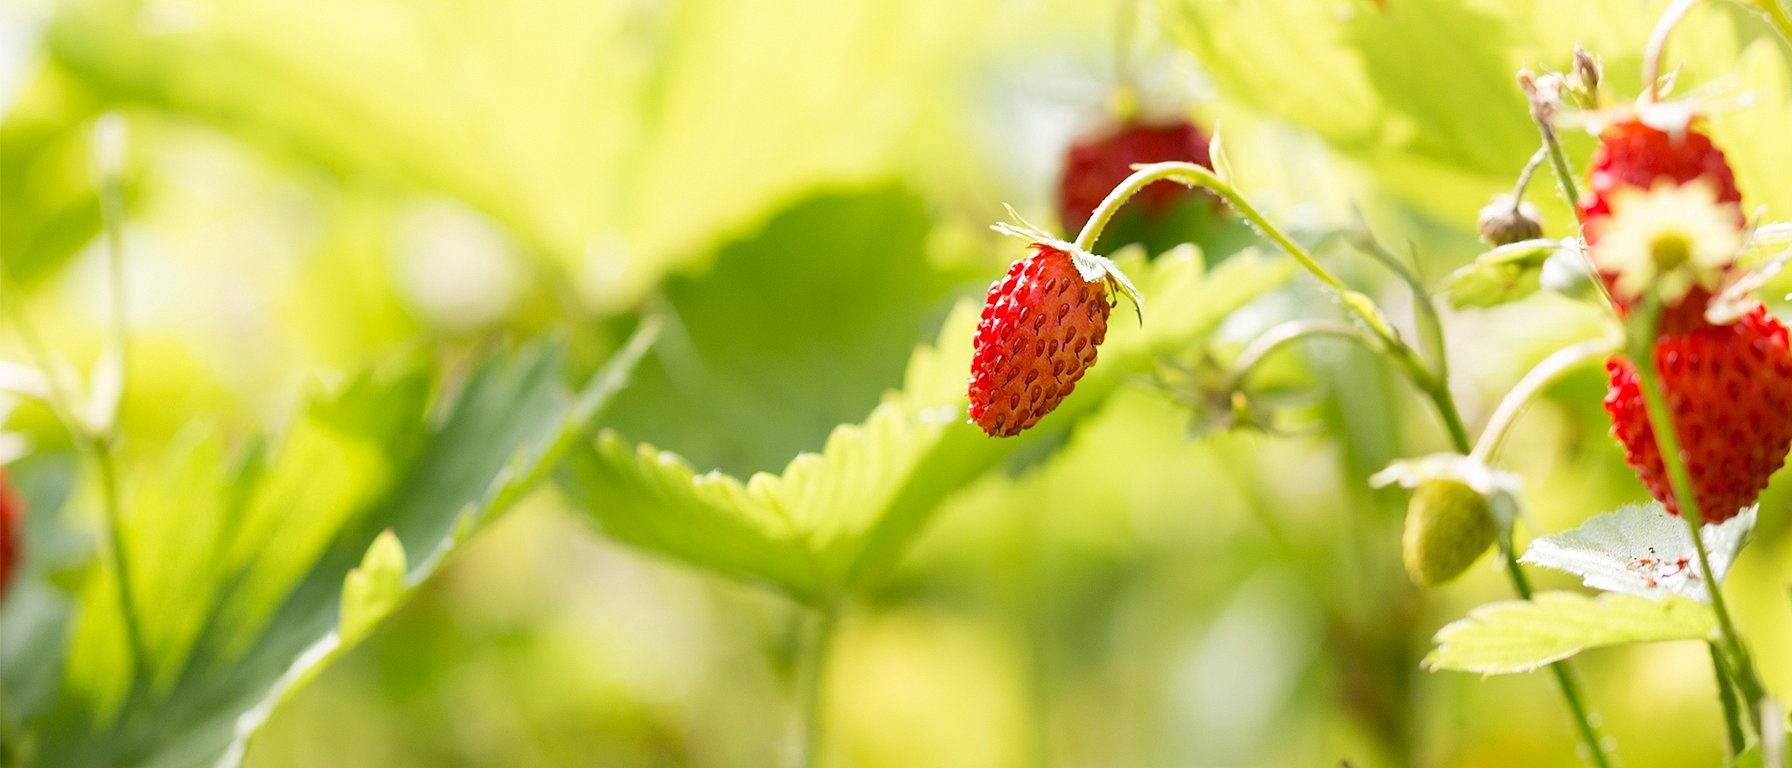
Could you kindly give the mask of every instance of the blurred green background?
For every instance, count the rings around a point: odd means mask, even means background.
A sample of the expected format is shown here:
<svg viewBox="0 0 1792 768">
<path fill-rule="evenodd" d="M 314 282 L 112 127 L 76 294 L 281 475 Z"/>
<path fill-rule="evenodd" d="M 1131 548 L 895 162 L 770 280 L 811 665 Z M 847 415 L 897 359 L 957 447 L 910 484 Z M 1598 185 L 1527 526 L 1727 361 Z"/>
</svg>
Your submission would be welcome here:
<svg viewBox="0 0 1792 768">
<path fill-rule="evenodd" d="M 86 371 L 105 340 L 105 257 L 93 161 L 95 120 L 116 113 L 129 129 L 121 181 L 132 359 L 120 424 L 129 470 L 169 504 L 172 532 L 233 519 L 154 468 L 212 434 L 234 451 L 265 425 L 287 434 L 308 393 L 421 359 L 436 390 L 510 346 L 545 339 L 565 346 L 565 384 L 595 372 L 642 316 L 661 319 L 659 340 L 599 419 L 611 435 L 478 534 L 382 626 L 278 710 L 248 756 L 251 766 L 776 766 L 799 753 L 803 658 L 814 619 L 800 584 L 755 572 L 756 560 L 693 568 L 700 529 L 629 529 L 674 502 L 592 481 L 640 441 L 680 455 L 695 472 L 772 473 L 883 403 L 920 401 L 915 347 L 939 341 L 943 382 L 961 381 L 970 343 L 964 310 L 1023 248 L 986 230 L 1006 202 L 1046 224 L 1063 148 L 1109 121 L 1122 84 L 1142 111 L 1218 124 L 1241 188 L 1405 323 L 1412 302 L 1399 283 L 1328 236 L 1362 213 L 1385 243 L 1414 253 L 1431 285 L 1475 256 L 1474 213 L 1513 180 L 1537 143 L 1514 72 L 1566 68 L 1575 42 L 1603 57 L 1614 102 L 1636 94 L 1641 45 L 1663 2 L 1616 0 L 1027 2 L 1011 0 L 310 0 L 10 0 L 0 15 L 0 246 L 8 289 L 58 355 Z M 866 548 L 890 547 L 850 592 L 825 669 L 825 765 L 881 766 L 1570 765 L 1575 736 L 1547 677 L 1426 674 L 1417 665 L 1436 628 L 1509 591 L 1488 558 L 1451 587 L 1421 592 L 1401 572 L 1398 535 L 1406 495 L 1365 484 L 1390 459 L 1445 449 L 1444 435 L 1414 392 L 1365 352 L 1322 341 L 1280 358 L 1264 377 L 1309 396 L 1279 415 L 1287 433 L 1188 434 L 1196 418 L 1164 370 L 1235 350 L 1274 321 L 1342 314 L 1238 227 L 1221 227 L 1148 269 L 1185 292 L 1149 292 L 1145 331 L 1116 311 L 1115 331 L 1149 339 L 1177 357 L 1104 351 L 1109 376 L 1012 453 L 963 442 L 973 466 L 938 452 L 901 486 L 928 498 Z M 1 725 L 28 742 L 63 662 L 23 626 L 79 626 L 81 611 L 44 620 L 94 560 L 99 505 L 70 439 L 43 408 L 22 403 L 5 425 L 34 443 L 12 472 L 32 502 L 24 579 L 0 615 Z M 1669 51 L 1683 89 L 1725 97 L 1709 128 L 1736 166 L 1746 205 L 1777 222 L 1792 218 L 1792 61 L 1786 45 L 1743 8 L 1713 2 L 1693 14 Z M 1724 740 L 1706 650 L 1682 643 L 1599 651 L 1577 661 L 1595 707 L 1628 766 L 1718 764 Z M 1526 482 L 1522 537 L 1560 530 L 1644 495 L 1604 423 L 1602 373 L 1589 368 L 1554 386 L 1521 424 L 1504 455 Z M 1601 311 L 1550 294 L 1505 307 L 1446 314 L 1455 386 L 1473 429 L 1523 371 L 1559 346 L 1600 333 Z M 1772 689 L 1792 693 L 1792 496 L 1782 474 L 1763 498 L 1758 535 L 1729 589 Z M 1532 189 L 1552 237 L 1571 233 L 1569 209 L 1543 178 Z M 1176 282 L 1176 262 L 1207 264 L 1207 289 Z M 141 599 L 174 606 L 196 599 L 178 583 Z M 17 334 L 0 332 L 0 360 L 28 360 Z M 358 561 L 366 536 L 342 543 L 341 562 Z M 1571 135 L 1570 153 L 1583 164 L 1592 139 Z M 1539 572 L 1541 585 L 1573 589 L 1572 579 Z"/>
</svg>

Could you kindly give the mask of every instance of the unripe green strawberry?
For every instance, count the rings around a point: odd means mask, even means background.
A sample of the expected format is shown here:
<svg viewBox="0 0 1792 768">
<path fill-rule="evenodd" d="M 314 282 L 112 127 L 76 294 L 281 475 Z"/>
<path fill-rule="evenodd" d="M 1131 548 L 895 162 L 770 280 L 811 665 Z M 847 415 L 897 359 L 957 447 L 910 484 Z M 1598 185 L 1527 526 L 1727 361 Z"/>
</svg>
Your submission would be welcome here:
<svg viewBox="0 0 1792 768">
<path fill-rule="evenodd" d="M 1097 348 L 1106 336 L 1110 306 L 1105 279 L 1085 280 L 1068 252 L 1045 242 L 1034 242 L 1031 255 L 1012 264 L 1005 277 L 990 286 L 975 338 L 971 377 L 968 386 L 970 418 L 989 435 L 1003 438 L 1021 433 L 1058 406 L 1096 359 Z"/>
<path fill-rule="evenodd" d="M 23 501 L 12 488 L 5 470 L 0 468 L 0 601 L 3 601 L 14 574 L 18 569 L 22 553 L 22 530 L 24 511 Z"/>
<path fill-rule="evenodd" d="M 1407 571 L 1414 582 L 1422 586 L 1437 586 L 1456 579 L 1495 541 L 1496 526 L 1485 497 L 1465 483 L 1457 480 L 1433 479 L 1419 483 L 1409 504 L 1403 536 L 1403 560 Z"/>
<path fill-rule="evenodd" d="M 1704 324 L 1686 333 L 1664 334 L 1655 342 L 1654 353 L 1660 380 L 1704 521 L 1723 522 L 1754 502 L 1772 474 L 1781 467 L 1792 443 L 1792 351 L 1786 327 L 1756 303 L 1736 322 L 1726 325 Z M 1675 515 L 1679 511 L 1639 389 L 1637 373 L 1630 360 L 1615 355 L 1606 363 L 1611 385 L 1603 404 L 1613 420 L 1612 434 L 1625 446 L 1627 463 L 1634 468 L 1652 496 Z"/>
</svg>

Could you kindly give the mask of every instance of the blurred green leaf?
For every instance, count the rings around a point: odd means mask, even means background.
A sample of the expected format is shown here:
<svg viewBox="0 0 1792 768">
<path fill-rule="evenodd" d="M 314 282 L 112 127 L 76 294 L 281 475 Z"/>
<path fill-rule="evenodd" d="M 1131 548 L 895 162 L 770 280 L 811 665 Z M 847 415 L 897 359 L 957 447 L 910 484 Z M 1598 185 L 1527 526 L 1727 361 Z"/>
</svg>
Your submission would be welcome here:
<svg viewBox="0 0 1792 768">
<path fill-rule="evenodd" d="M 1743 107 L 1718 113 L 1711 120 L 1712 138 L 1731 160 L 1747 213 L 1752 216 L 1757 208 L 1764 207 L 1766 221 L 1792 221 L 1792 180 L 1782 169 L 1792 168 L 1792 142 L 1786 141 L 1786 126 L 1792 125 L 1792 75 L 1789 71 L 1783 41 L 1763 37 L 1747 47 L 1735 62 L 1736 77 L 1748 84 L 1748 103 Z"/>
<path fill-rule="evenodd" d="M 1435 639 L 1438 645 L 1423 661 L 1427 669 L 1473 672 L 1490 675 L 1530 671 L 1591 648 L 1634 643 L 1712 638 L 1717 631 L 1714 614 L 1708 606 L 1683 597 L 1652 599 L 1614 593 L 1595 596 L 1566 592 L 1541 592 L 1530 601 L 1514 600 L 1492 603 L 1475 608 L 1467 617 L 1441 628 Z"/>
<path fill-rule="evenodd" d="M 376 537 L 359 567 L 349 570 L 344 583 L 338 633 L 344 641 L 351 643 L 363 637 L 396 607 L 404 590 L 406 559 L 402 545 L 389 529 Z"/>
<path fill-rule="evenodd" d="M 367 179 L 466 202 L 510 230 L 558 289 L 581 289 L 605 310 L 631 306 L 669 269 L 701 255 L 719 233 L 751 221 L 801 188 L 880 177 L 896 167 L 902 139 L 921 118 L 958 53 L 997 3 L 833 4 L 822 14 L 804 0 L 686 0 L 666 4 L 469 2 L 451 4 L 326 0 L 305 4 L 203 0 L 182 6 L 178 23 L 151 8 L 106 0 L 58 3 L 46 29 L 45 49 L 53 65 L 108 107 L 131 107 L 211 126 L 276 158 L 294 160 L 346 179 Z"/>
<path fill-rule="evenodd" d="M 943 325 L 938 342 L 913 354 L 901 391 L 888 394 L 865 422 L 835 428 L 820 453 L 801 453 L 778 475 L 759 473 L 743 481 L 720 472 L 696 473 L 684 458 L 645 445 L 635 448 L 618 435 L 607 434 L 570 458 L 563 481 L 578 505 L 607 533 L 624 542 L 734 578 L 766 584 L 807 603 L 823 603 L 889 566 L 944 499 L 972 479 L 1042 440 L 1052 440 L 1131 377 L 1144 374 L 1158 357 L 1196 345 L 1228 313 L 1284 280 L 1292 270 L 1288 262 L 1246 255 L 1230 259 L 1209 275 L 1188 248 L 1146 266 L 1135 261 L 1126 269 L 1138 276 L 1153 308 L 1143 328 L 1116 320 L 1098 362 L 1067 401 L 1041 425 L 1018 439 L 990 439 L 965 421 L 964 385 L 977 309 L 962 302 Z"/>
<path fill-rule="evenodd" d="M 669 326 L 665 339 L 637 373 L 637 385 L 620 394 L 609 425 L 621 433 L 681 454 L 692 461 L 740 475 L 777 468 L 802 449 L 819 444 L 837 424 L 862 418 L 889 384 L 900 379 L 907 354 L 945 311 L 951 282 L 925 260 L 930 221 L 920 199 L 896 187 L 887 185 L 822 193 L 792 205 L 757 229 L 722 247 L 702 275 L 669 277 L 662 289 Z"/>
<path fill-rule="evenodd" d="M 644 350 L 651 331 L 644 331 L 578 394 L 562 384 L 564 350 L 551 344 L 496 355 L 473 371 L 455 395 L 432 406 L 429 368 L 413 363 L 389 375 L 361 377 L 309 405 L 268 452 L 233 461 L 215 431 L 195 430 L 158 464 L 136 464 L 126 480 L 123 541 L 134 559 L 131 577 L 136 609 L 148 656 L 143 674 L 134 677 L 109 560 L 96 560 L 80 590 L 61 691 L 48 711 L 27 714 L 18 741 L 28 764 L 63 766 L 210 766 L 236 737 L 249 734 L 261 719 L 238 720 L 254 707 L 265 709 L 311 675 L 342 646 L 333 633 L 343 608 L 344 577 L 365 552 L 381 588 L 350 597 L 391 607 L 404 549 L 428 554 L 409 566 L 408 582 L 418 583 L 439 569 L 467 515 L 483 525 L 518 500 L 583 432 Z M 346 622 L 363 631 L 375 618 L 363 603 L 347 606 Z M 381 529 L 389 546 L 367 547 Z"/>
<path fill-rule="evenodd" d="M 1488 84 L 1511 84 L 1516 67 L 1508 52 L 1513 31 L 1502 6 L 1439 0 L 1396 2 L 1380 7 L 1328 0 L 1261 3 L 1232 0 L 1168 0 L 1165 24 L 1178 44 L 1196 55 L 1226 96 L 1282 120 L 1312 130 L 1340 152 L 1376 168 L 1376 182 L 1432 212 L 1460 215 L 1483 203 L 1490 192 L 1510 183 L 1538 141 L 1518 87 L 1490 88 Z"/>
</svg>

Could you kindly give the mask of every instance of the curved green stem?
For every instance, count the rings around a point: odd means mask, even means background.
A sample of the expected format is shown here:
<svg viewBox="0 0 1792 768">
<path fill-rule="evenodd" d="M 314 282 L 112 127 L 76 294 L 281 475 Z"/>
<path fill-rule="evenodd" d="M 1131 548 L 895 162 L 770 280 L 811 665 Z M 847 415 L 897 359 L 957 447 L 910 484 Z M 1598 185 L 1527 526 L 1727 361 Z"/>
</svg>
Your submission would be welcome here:
<svg viewBox="0 0 1792 768">
<path fill-rule="evenodd" d="M 1187 162 L 1165 162 L 1140 166 L 1105 198 L 1076 238 L 1075 247 L 1088 252 L 1119 208 L 1134 194 L 1150 183 L 1165 180 L 1206 188 L 1231 204 L 1245 219 L 1316 278 L 1383 343 L 1384 348 L 1417 387 L 1428 397 L 1445 427 L 1457 452 L 1467 453 L 1471 450 L 1470 439 L 1446 380 L 1434 374 L 1392 328 L 1369 297 L 1352 290 L 1318 263 L 1311 254 L 1277 227 L 1229 183 L 1207 168 Z M 1549 666 L 1596 767 L 1605 768 L 1610 764 L 1599 735 L 1583 701 L 1578 682 L 1566 662 L 1555 662 Z M 1519 567 L 1508 539 L 1502 546 L 1508 566 L 1508 573 L 1515 592 L 1527 600 L 1532 592 L 1528 579 Z M 1566 174 L 1559 174 L 1559 180 L 1568 190 L 1573 187 Z"/>
<path fill-rule="evenodd" d="M 1618 350 L 1618 341 L 1610 338 L 1597 338 L 1565 347 L 1551 354 L 1524 375 L 1500 403 L 1484 428 L 1470 455 L 1488 462 L 1500 448 L 1505 437 L 1524 409 L 1541 391 L 1570 371 L 1587 362 L 1607 355 Z"/>
<path fill-rule="evenodd" d="M 1737 687 L 1750 712 L 1752 721 L 1759 723 L 1762 702 L 1766 697 L 1765 687 L 1758 676 L 1747 648 L 1731 617 L 1719 583 L 1715 577 L 1703 542 L 1702 527 L 1704 520 L 1661 382 L 1654 353 L 1654 342 L 1661 309 L 1660 296 L 1651 294 L 1633 316 L 1628 356 L 1638 375 L 1638 384 L 1645 408 L 1681 516 L 1689 530 L 1703 581 L 1733 670 Z"/>
<path fill-rule="evenodd" d="M 1203 166 L 1186 162 L 1164 162 L 1140 166 L 1102 201 L 1076 238 L 1074 245 L 1081 250 L 1090 251 L 1106 226 L 1122 205 L 1142 188 L 1151 183 L 1166 180 L 1186 185 L 1203 187 L 1223 198 L 1274 243 L 1329 287 L 1341 293 L 1350 292 L 1346 286 L 1317 263 L 1305 249 L 1296 243 L 1265 217 L 1231 185 Z"/>
<path fill-rule="evenodd" d="M 1072 244 L 1080 250 L 1089 251 L 1107 224 L 1125 202 L 1148 184 L 1164 180 L 1206 188 L 1226 201 L 1282 251 L 1292 258 L 1333 292 L 1345 309 L 1355 316 L 1381 341 L 1387 352 L 1417 386 L 1432 402 L 1459 450 L 1467 452 L 1469 439 L 1446 382 L 1436 375 L 1399 335 L 1368 296 L 1351 289 L 1317 262 L 1313 256 L 1266 217 L 1235 188 L 1208 168 L 1188 162 L 1164 162 L 1140 166 L 1104 199 Z"/>
<path fill-rule="evenodd" d="M 1234 362 L 1225 387 L 1226 391 L 1236 391 L 1246 379 L 1270 353 L 1296 341 L 1314 336 L 1327 335 L 1355 340 L 1373 349 L 1379 350 L 1379 346 L 1374 340 L 1367 337 L 1355 326 L 1345 323 L 1326 320 L 1292 320 L 1274 326 L 1254 338 L 1239 354 Z"/>
</svg>

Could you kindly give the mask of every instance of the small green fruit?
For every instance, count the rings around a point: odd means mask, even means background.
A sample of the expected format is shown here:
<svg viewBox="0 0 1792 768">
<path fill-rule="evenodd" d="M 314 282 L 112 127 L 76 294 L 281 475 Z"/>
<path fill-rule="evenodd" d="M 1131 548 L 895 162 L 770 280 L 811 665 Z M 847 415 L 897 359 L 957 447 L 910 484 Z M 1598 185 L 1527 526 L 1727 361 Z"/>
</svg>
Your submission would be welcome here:
<svg viewBox="0 0 1792 768">
<path fill-rule="evenodd" d="M 1457 578 L 1494 542 L 1496 527 L 1485 497 L 1460 480 L 1426 480 L 1419 485 L 1410 502 L 1403 537 L 1403 559 L 1407 570 L 1414 582 L 1422 586 L 1438 586 Z"/>
</svg>

